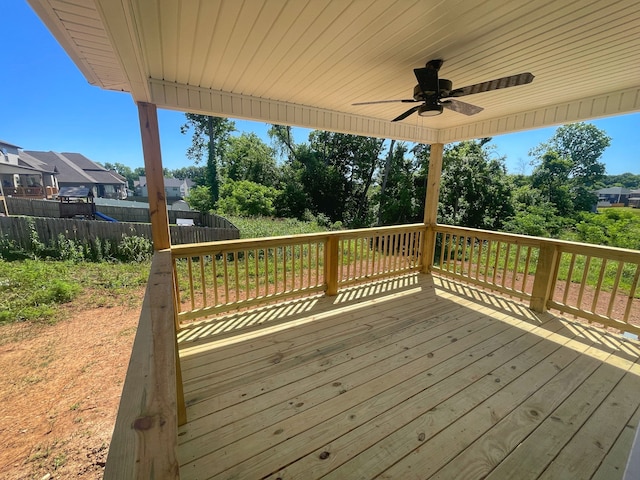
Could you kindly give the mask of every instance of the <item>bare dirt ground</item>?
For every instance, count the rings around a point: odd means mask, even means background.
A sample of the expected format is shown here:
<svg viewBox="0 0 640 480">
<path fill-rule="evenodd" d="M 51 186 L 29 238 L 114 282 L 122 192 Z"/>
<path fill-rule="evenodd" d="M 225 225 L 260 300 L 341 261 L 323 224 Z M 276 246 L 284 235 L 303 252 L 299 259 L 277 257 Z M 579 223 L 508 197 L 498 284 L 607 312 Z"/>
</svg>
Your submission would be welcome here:
<svg viewBox="0 0 640 480">
<path fill-rule="evenodd" d="M 98 479 L 102 478 L 119 400 L 139 316 L 139 306 L 133 305 L 94 309 L 77 307 L 83 302 L 75 302 L 70 306 L 65 306 L 61 321 L 54 325 L 16 324 L 0 327 L 0 445 L 0 479 L 61 479 L 71 478 Z M 140 299 L 145 291 L 140 287 Z"/>
</svg>

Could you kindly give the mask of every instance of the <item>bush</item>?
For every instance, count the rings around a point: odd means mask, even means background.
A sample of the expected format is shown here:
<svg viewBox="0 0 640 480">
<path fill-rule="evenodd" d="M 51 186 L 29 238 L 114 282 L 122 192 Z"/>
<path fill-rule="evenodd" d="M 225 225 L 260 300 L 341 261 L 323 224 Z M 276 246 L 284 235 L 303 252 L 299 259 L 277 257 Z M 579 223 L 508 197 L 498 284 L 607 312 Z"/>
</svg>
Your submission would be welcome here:
<svg viewBox="0 0 640 480">
<path fill-rule="evenodd" d="M 274 203 L 279 194 L 277 189 L 245 180 L 237 181 L 227 180 L 221 189 L 221 197 L 218 203 L 218 208 L 223 214 L 245 216 L 272 216 L 276 213 Z"/>
<path fill-rule="evenodd" d="M 153 247 L 151 241 L 141 236 L 123 236 L 122 239 L 117 248 L 117 258 L 122 261 L 127 262 L 142 262 L 150 259 L 153 252 Z"/>
</svg>

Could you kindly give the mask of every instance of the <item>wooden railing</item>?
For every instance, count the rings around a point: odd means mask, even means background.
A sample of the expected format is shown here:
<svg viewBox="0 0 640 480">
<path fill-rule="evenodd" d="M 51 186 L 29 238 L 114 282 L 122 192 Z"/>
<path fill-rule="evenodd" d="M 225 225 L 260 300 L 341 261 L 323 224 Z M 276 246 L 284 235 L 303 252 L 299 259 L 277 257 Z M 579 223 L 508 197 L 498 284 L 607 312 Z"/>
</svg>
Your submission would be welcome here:
<svg viewBox="0 0 640 480">
<path fill-rule="evenodd" d="M 339 289 L 358 283 L 420 270 L 425 227 L 422 223 L 395 227 L 386 227 L 314 234 L 216 242 L 177 246 L 172 248 L 173 265 L 176 282 L 175 295 L 178 327 L 185 321 L 209 316 L 239 308 L 266 304 L 276 300 L 320 293 L 336 294 Z"/>
<path fill-rule="evenodd" d="M 35 186 L 31 187 L 4 187 L 5 196 L 25 197 L 32 198 L 46 198 L 45 189 L 41 186 Z"/>
<path fill-rule="evenodd" d="M 177 458 L 177 425 L 186 422 L 186 417 L 177 349 L 173 311 L 171 253 L 167 250 L 155 253 L 146 292 L 121 398 L 104 474 L 106 480 L 149 478 L 179 479 L 179 466 Z"/>
<path fill-rule="evenodd" d="M 529 301 L 532 309 L 538 311 L 552 309 L 607 326 L 640 334 L 640 291 L 638 287 L 640 272 L 640 251 L 636 251 L 535 237 L 508 234 L 450 226 L 438 225 L 433 230 L 436 238 L 432 271 L 437 274 L 481 286 Z"/>
<path fill-rule="evenodd" d="M 435 229 L 436 236 L 433 271 L 469 283 L 489 288 L 518 298 L 531 300 L 533 284 L 533 275 L 536 270 L 540 243 L 538 239 L 531 237 L 505 234 L 494 232 L 439 225 Z"/>
</svg>

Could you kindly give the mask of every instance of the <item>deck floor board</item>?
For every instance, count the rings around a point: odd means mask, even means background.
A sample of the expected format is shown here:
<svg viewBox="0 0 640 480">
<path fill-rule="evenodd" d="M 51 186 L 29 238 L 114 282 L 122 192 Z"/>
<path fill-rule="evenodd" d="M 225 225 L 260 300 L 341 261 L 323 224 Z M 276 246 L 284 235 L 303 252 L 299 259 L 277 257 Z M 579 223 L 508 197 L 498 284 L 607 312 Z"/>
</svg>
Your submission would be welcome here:
<svg viewBox="0 0 640 480">
<path fill-rule="evenodd" d="M 264 308 L 259 314 L 247 312 L 228 317 L 231 325 L 252 324 L 236 331 L 224 325 L 224 319 L 193 326 L 181 335 L 179 343 L 186 397 L 188 423 L 179 429 L 179 456 L 182 479 L 237 479 L 466 478 L 591 478 L 621 478 L 640 415 L 639 345 L 620 336 L 547 314 L 535 315 L 519 304 L 494 294 L 416 274 L 407 280 L 352 289 L 343 296 Z M 588 451 L 589 461 L 579 460 Z M 244 322 L 242 315 L 253 316 Z"/>
</svg>

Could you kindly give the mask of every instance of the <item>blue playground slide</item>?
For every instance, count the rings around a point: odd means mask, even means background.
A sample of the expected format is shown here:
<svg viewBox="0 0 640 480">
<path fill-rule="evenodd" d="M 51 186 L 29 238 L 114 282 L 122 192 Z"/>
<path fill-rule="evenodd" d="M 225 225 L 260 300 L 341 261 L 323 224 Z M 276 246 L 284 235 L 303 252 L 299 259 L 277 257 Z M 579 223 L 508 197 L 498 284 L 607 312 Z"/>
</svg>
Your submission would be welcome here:
<svg viewBox="0 0 640 480">
<path fill-rule="evenodd" d="M 117 222 L 117 220 L 102 213 L 97 211 L 95 213 L 95 216 L 103 220 L 110 222 Z"/>
</svg>

